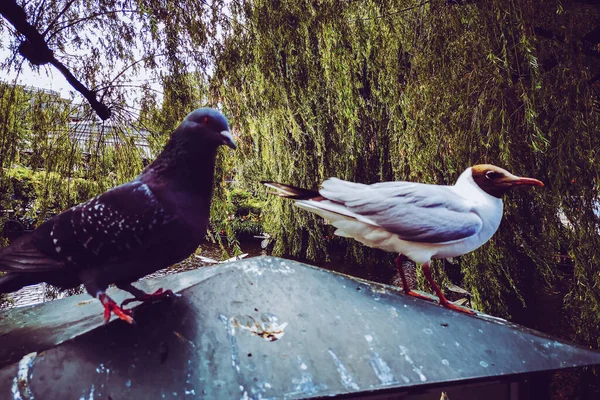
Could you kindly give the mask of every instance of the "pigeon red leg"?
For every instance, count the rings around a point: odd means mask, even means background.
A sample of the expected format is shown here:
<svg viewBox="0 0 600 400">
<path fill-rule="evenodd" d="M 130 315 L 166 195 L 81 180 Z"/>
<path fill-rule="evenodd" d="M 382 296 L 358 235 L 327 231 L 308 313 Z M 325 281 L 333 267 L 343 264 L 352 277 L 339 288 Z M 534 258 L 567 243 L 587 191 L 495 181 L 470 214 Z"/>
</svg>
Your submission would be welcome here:
<svg viewBox="0 0 600 400">
<path fill-rule="evenodd" d="M 163 290 L 163 288 L 160 288 L 153 293 L 152 294 L 148 294 L 130 284 L 118 284 L 117 287 L 130 293 L 134 296 L 134 298 L 126 299 L 121 304 L 121 308 L 128 304 L 136 301 L 143 302 L 151 302 L 166 299 L 164 298 L 174 297 L 178 296 L 170 290 Z"/>
<path fill-rule="evenodd" d="M 433 279 L 431 273 L 430 269 L 429 262 L 427 262 L 422 265 L 423 272 L 426 278 L 436 293 L 439 299 L 439 304 L 444 307 L 457 311 L 471 315 L 477 315 L 474 311 L 457 305 L 448 301 L 438 286 Z"/>
<path fill-rule="evenodd" d="M 176 296 L 170 289 L 165 291 L 161 288 L 160 288 L 151 294 L 144 294 L 143 296 L 127 299 L 121 303 L 121 307 L 133 302 L 137 301 L 142 302 L 152 302 L 157 301 Z"/>
<path fill-rule="evenodd" d="M 407 281 L 402 263 L 403 262 L 408 260 L 408 258 L 400 253 L 396 259 L 396 266 L 397 270 L 400 275 L 402 281 L 403 287 L 402 289 L 405 294 L 421 299 L 429 301 L 432 301 L 433 299 L 429 297 L 410 290 L 410 286 Z"/>
<path fill-rule="evenodd" d="M 102 292 L 98 296 L 98 298 L 104 306 L 104 320 L 106 325 L 110 319 L 111 312 L 113 313 L 119 318 L 133 325 L 135 322 L 131 316 L 131 310 L 124 310 L 115 303 L 109 296 Z"/>
</svg>

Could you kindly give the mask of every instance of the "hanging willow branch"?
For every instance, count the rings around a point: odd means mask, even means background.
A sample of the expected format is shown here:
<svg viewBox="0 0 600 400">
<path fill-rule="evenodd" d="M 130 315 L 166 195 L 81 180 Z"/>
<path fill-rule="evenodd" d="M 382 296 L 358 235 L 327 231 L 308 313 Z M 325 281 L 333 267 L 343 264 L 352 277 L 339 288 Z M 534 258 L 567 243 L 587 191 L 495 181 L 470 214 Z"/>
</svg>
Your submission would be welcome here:
<svg viewBox="0 0 600 400">
<path fill-rule="evenodd" d="M 437 263 L 435 272 L 442 281 L 451 278 L 471 292 L 479 309 L 571 338 L 598 348 L 600 344 L 600 304 L 597 289 L 600 285 L 600 220 L 597 209 L 600 177 L 600 119 L 597 96 L 589 82 L 598 72 L 593 57 L 581 57 L 581 41 L 598 22 L 598 6 L 569 1 L 494 0 L 487 2 L 415 1 L 411 2 L 379 1 L 239 0 L 231 2 L 232 16 L 238 21 L 229 28 L 212 85 L 243 133 L 236 156 L 239 183 L 258 195 L 265 192 L 256 182 L 270 179 L 313 189 L 330 176 L 366 183 L 389 180 L 407 180 L 450 185 L 471 164 L 489 162 L 542 179 L 547 185 L 543 192 L 513 192 L 506 200 L 504 217 L 499 231 L 489 243 L 452 264 Z M 331 238 L 333 232 L 317 218 L 280 200 L 269 198 L 264 217 L 267 231 L 275 240 L 274 253 L 321 263 L 336 257 L 340 265 L 361 267 L 370 279 L 391 277 L 392 256 L 345 239 Z M 548 312 L 563 315 L 558 332 L 543 323 Z M 551 40 L 535 32 L 556 31 Z M 547 302 L 548 293 L 558 293 L 555 303 Z"/>
</svg>

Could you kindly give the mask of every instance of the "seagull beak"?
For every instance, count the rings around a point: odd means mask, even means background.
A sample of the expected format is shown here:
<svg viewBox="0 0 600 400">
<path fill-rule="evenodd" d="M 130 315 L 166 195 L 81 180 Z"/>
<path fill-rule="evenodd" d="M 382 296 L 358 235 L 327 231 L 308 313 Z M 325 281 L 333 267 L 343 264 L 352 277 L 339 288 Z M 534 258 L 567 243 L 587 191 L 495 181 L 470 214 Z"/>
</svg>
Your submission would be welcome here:
<svg viewBox="0 0 600 400">
<path fill-rule="evenodd" d="M 515 177 L 515 178 L 511 180 L 513 185 L 518 186 L 525 185 L 534 186 L 538 186 L 542 187 L 544 186 L 543 182 L 533 178 L 523 177 Z"/>
<path fill-rule="evenodd" d="M 223 144 L 224 144 L 231 148 L 235 150 L 237 147 L 234 140 L 232 135 L 230 131 L 226 130 L 222 131 L 220 133 L 223 137 Z"/>
</svg>

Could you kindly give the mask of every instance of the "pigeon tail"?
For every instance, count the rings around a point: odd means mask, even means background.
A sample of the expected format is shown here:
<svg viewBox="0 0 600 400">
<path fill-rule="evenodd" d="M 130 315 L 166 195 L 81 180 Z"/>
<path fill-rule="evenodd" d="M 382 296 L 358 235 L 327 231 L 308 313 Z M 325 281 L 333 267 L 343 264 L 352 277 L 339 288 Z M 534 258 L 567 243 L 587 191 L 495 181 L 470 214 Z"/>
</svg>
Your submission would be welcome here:
<svg viewBox="0 0 600 400">
<path fill-rule="evenodd" d="M 33 234 L 27 234 L 15 240 L 8 246 L 0 249 L 0 271 L 8 272 L 17 271 L 36 272 L 51 271 L 64 266 L 63 261 L 55 259 L 41 251 L 37 248 Z"/>
<path fill-rule="evenodd" d="M 34 284 L 41 282 L 41 280 L 36 274 L 32 273 L 28 274 L 18 273 L 7 273 L 0 277 L 0 293 L 9 293 L 17 291 L 26 286 Z"/>
</svg>

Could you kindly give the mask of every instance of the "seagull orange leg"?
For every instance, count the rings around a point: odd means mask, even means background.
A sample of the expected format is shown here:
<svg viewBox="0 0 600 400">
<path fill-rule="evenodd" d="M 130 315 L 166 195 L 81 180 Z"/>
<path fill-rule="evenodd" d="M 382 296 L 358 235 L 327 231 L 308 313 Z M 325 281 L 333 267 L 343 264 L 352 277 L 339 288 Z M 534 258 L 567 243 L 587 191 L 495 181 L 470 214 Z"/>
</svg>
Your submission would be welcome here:
<svg viewBox="0 0 600 400">
<path fill-rule="evenodd" d="M 405 294 L 421 299 L 429 301 L 432 301 L 433 299 L 427 296 L 418 293 L 411 290 L 406 278 L 403 266 L 402 267 L 402 262 L 408 260 L 408 258 L 400 253 L 396 259 L 396 266 L 397 270 L 400 275 L 402 281 L 403 287 L 402 289 Z"/>
<path fill-rule="evenodd" d="M 104 306 L 104 317 L 105 325 L 110 320 L 111 312 L 115 314 L 119 318 L 133 325 L 135 322 L 131 316 L 132 312 L 129 310 L 124 310 L 117 305 L 109 296 L 102 292 L 103 293 L 98 294 L 98 298 Z"/>
<path fill-rule="evenodd" d="M 430 285 L 431 285 L 439 299 L 439 304 L 444 307 L 457 311 L 471 315 L 477 315 L 474 311 L 457 305 L 448 301 L 438 286 L 433 279 L 431 273 L 430 269 L 429 262 L 427 262 L 422 265 L 422 269 L 424 274 Z"/>
</svg>

